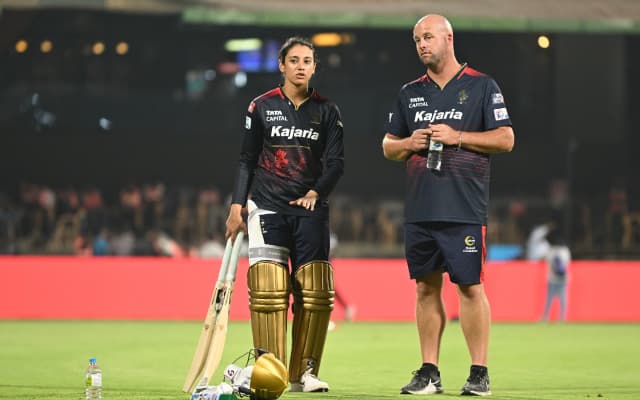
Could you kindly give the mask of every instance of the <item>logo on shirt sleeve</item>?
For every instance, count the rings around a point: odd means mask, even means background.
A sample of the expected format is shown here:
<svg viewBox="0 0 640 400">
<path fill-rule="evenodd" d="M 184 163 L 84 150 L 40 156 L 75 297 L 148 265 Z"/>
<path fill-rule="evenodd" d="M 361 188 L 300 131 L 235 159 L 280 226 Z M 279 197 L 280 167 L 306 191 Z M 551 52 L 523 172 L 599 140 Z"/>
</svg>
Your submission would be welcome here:
<svg viewBox="0 0 640 400">
<path fill-rule="evenodd" d="M 388 118 L 388 122 L 391 123 L 393 117 L 393 113 L 389 113 Z"/>
<path fill-rule="evenodd" d="M 249 106 L 248 108 L 248 112 L 252 114 L 255 107 L 255 102 L 252 101 Z"/>
<path fill-rule="evenodd" d="M 247 116 L 246 115 L 245 122 L 245 129 L 249 130 L 249 128 L 250 130 L 252 125 L 252 121 L 251 117 Z"/>
<path fill-rule="evenodd" d="M 493 93 L 492 96 L 492 104 L 496 105 L 497 104 L 503 104 L 504 102 L 503 96 L 502 93 Z"/>
<path fill-rule="evenodd" d="M 494 109 L 494 117 L 496 121 L 499 121 L 509 119 L 509 116 L 506 108 L 503 107 L 503 108 Z"/>
</svg>

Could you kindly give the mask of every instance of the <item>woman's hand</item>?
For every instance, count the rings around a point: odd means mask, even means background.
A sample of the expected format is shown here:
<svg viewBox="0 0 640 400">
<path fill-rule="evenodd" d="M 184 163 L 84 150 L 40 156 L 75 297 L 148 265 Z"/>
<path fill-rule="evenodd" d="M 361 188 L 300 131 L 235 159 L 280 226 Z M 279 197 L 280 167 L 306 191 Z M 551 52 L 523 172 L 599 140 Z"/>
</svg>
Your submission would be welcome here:
<svg viewBox="0 0 640 400">
<path fill-rule="evenodd" d="M 240 230 L 246 231 L 246 227 L 242 217 L 242 206 L 239 204 L 232 204 L 230 208 L 229 215 L 226 222 L 226 226 L 225 239 L 231 238 L 234 242 L 237 234 Z"/>
<path fill-rule="evenodd" d="M 299 206 L 305 208 L 305 209 L 313 211 L 317 202 L 319 198 L 319 194 L 313 190 L 309 190 L 304 196 L 295 200 L 290 201 L 288 205 Z"/>
</svg>

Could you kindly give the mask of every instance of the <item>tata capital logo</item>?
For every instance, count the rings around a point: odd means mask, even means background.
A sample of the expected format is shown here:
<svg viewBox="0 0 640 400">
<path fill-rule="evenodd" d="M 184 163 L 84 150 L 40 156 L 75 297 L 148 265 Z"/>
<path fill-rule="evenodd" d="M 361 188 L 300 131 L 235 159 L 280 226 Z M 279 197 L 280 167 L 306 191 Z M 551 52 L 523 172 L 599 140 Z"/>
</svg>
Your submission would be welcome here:
<svg viewBox="0 0 640 400">
<path fill-rule="evenodd" d="M 469 235 L 464 238 L 465 249 L 464 247 L 463 252 L 466 253 L 475 253 L 479 251 L 476 247 L 476 240 L 474 236 Z"/>
<path fill-rule="evenodd" d="M 409 99 L 409 103 L 408 107 L 410 108 L 423 107 L 428 107 L 428 105 L 429 105 L 427 101 L 425 101 L 424 97 L 415 97 Z"/>
<path fill-rule="evenodd" d="M 281 110 L 267 110 L 266 109 L 265 114 L 266 112 L 265 121 L 269 122 L 284 121 L 288 121 L 286 116 L 285 116 Z"/>
</svg>

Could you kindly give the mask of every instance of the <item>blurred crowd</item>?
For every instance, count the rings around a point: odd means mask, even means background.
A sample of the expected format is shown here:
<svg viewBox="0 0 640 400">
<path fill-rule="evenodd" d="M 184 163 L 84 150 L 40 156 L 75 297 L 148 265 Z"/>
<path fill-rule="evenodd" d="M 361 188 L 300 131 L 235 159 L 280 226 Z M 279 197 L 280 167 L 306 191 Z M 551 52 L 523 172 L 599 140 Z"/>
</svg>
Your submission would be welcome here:
<svg viewBox="0 0 640 400">
<path fill-rule="evenodd" d="M 157 256 L 183 257 L 188 256 L 218 257 L 224 250 L 221 245 L 226 215 L 226 208 L 218 190 L 212 186 L 198 189 L 189 187 L 169 188 L 162 182 L 153 182 L 140 185 L 132 184 L 122 188 L 111 198 L 106 198 L 98 187 L 88 187 L 80 190 L 73 187 L 55 189 L 48 186 L 29 183 L 21 184 L 18 201 L 0 195 L 0 230 L 0 249 L 3 253 L 22 254 L 76 254 L 80 255 Z"/>
<path fill-rule="evenodd" d="M 107 194 L 97 187 L 77 188 L 73 187 L 55 188 L 43 184 L 23 183 L 16 198 L 0 192 L 0 254 L 55 254 L 190 257 L 220 257 L 224 250 L 224 235 L 229 196 L 215 187 L 170 187 L 160 181 L 141 184 L 131 184 Z M 548 194 L 539 198 L 492 198 L 487 236 L 489 245 L 509 245 L 520 250 L 511 253 L 511 258 L 524 258 L 528 236 L 540 225 L 553 220 L 562 224 L 576 258 L 640 258 L 640 208 L 630 200 L 623 183 L 613 184 L 606 198 L 569 199 L 566 182 L 554 181 L 550 185 Z M 403 253 L 403 198 L 362 198 L 352 195 L 337 193 L 332 196 L 331 229 L 341 242 L 334 255 L 345 257 L 401 257 Z"/>
</svg>

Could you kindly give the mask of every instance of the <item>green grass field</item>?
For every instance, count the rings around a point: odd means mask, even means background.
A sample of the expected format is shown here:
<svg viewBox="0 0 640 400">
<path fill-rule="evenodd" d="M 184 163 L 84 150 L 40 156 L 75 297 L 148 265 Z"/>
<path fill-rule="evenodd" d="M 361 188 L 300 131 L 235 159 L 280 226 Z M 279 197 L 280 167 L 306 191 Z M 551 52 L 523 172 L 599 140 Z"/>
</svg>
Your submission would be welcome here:
<svg viewBox="0 0 640 400">
<path fill-rule="evenodd" d="M 0 321 L 0 399 L 82 399 L 84 371 L 88 358 L 95 356 L 103 369 L 104 399 L 189 399 L 180 390 L 193 353 L 201 325 L 197 322 Z M 490 359 L 493 399 L 640 399 L 640 324 L 501 324 L 493 324 Z M 413 323 L 356 323 L 340 323 L 337 329 L 329 333 L 320 376 L 331 384 L 331 392 L 323 394 L 284 393 L 281 399 L 383 399 L 412 397 L 399 395 L 399 388 L 407 382 L 420 363 L 417 345 L 417 335 Z M 439 397 L 457 397 L 468 372 L 468 356 L 459 325 L 450 322 L 444 337 L 440 365 L 445 393 Z M 212 383 L 220 383 L 223 368 L 251 347 L 249 323 L 237 322 L 231 324 L 222 364 Z"/>
</svg>

